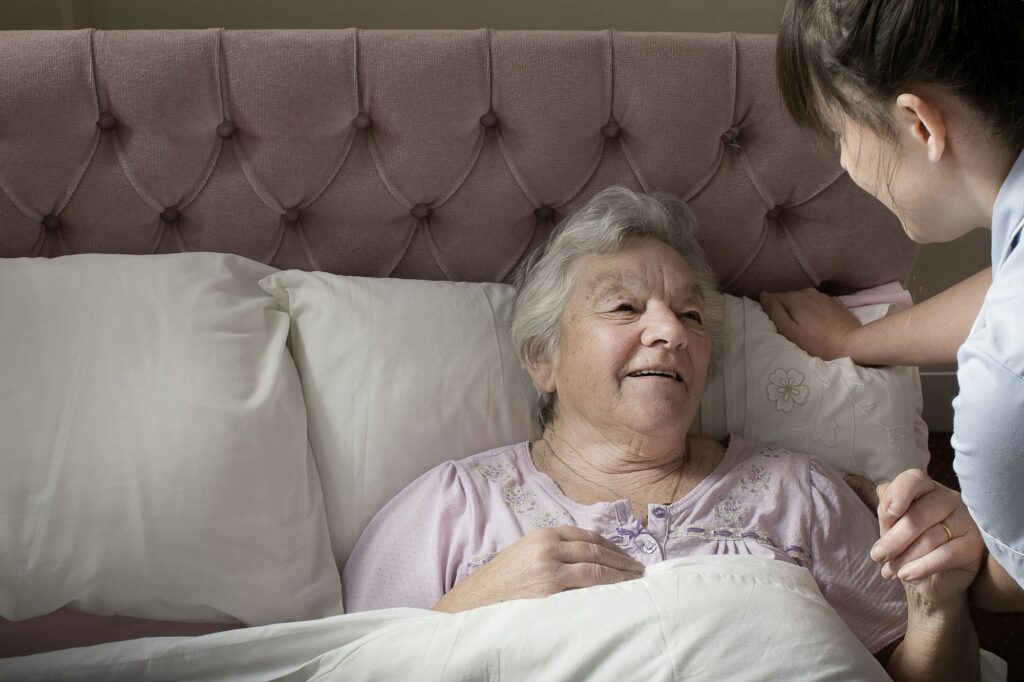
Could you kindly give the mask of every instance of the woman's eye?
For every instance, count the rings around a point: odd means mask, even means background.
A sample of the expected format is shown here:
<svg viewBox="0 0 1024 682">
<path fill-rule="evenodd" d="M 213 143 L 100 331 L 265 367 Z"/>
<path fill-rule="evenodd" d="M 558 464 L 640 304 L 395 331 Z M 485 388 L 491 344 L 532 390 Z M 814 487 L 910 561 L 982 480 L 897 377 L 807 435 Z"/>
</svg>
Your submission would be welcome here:
<svg viewBox="0 0 1024 682">
<path fill-rule="evenodd" d="M 680 316 L 681 318 L 693 321 L 699 324 L 702 324 L 703 320 L 701 313 L 697 311 L 689 311 L 681 314 Z"/>
<path fill-rule="evenodd" d="M 620 303 L 614 308 L 614 312 L 634 312 L 635 308 L 632 304 L 626 303 Z"/>
</svg>

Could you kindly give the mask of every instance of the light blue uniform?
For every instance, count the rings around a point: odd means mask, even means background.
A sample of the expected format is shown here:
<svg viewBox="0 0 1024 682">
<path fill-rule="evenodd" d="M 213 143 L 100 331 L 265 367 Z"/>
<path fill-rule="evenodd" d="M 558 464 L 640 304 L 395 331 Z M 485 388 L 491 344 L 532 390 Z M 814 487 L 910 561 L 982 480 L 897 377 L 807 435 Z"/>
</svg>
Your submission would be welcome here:
<svg viewBox="0 0 1024 682">
<path fill-rule="evenodd" d="M 1020 155 L 999 192 L 993 210 L 992 239 L 993 281 L 970 335 L 958 352 L 958 377 L 960 392 L 954 402 L 954 430 L 952 444 L 955 451 L 954 468 L 960 480 L 963 499 L 981 530 L 985 542 L 993 557 L 1024 587 L 1024 247 L 1020 246 L 1024 224 L 1024 154 Z"/>
</svg>

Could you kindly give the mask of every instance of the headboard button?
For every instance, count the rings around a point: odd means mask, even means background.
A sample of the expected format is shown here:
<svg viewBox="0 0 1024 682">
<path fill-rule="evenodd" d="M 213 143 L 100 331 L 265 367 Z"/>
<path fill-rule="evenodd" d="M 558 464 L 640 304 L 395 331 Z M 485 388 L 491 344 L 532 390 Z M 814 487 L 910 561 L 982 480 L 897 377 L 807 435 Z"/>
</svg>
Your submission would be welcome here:
<svg viewBox="0 0 1024 682">
<path fill-rule="evenodd" d="M 362 129 L 366 129 L 371 126 L 372 122 L 368 114 L 361 112 L 353 119 L 353 124 L 357 128 Z"/>
<path fill-rule="evenodd" d="M 492 128 L 496 126 L 498 122 L 498 118 L 493 111 L 489 111 L 481 117 L 480 120 L 481 125 L 486 128 Z"/>
<path fill-rule="evenodd" d="M 618 137 L 621 131 L 619 125 L 615 121 L 611 121 L 602 127 L 601 132 L 604 137 L 608 139 L 612 139 Z"/>
<path fill-rule="evenodd" d="M 45 228 L 53 230 L 58 229 L 61 225 L 61 220 L 55 215 L 50 214 L 43 217 L 42 224 Z"/>
<path fill-rule="evenodd" d="M 109 131 L 116 127 L 117 121 L 112 113 L 104 111 L 100 113 L 96 123 L 97 127 L 105 131 Z"/>
<path fill-rule="evenodd" d="M 426 204 L 421 203 L 416 205 L 415 205 L 411 211 L 412 216 L 419 220 L 423 220 L 430 216 L 431 211 L 430 207 Z"/>
<path fill-rule="evenodd" d="M 225 120 L 216 126 L 216 134 L 223 139 L 228 139 L 232 137 L 237 130 L 236 124 L 229 120 Z"/>
<path fill-rule="evenodd" d="M 552 207 L 548 205 L 542 205 L 535 210 L 535 214 L 538 219 L 543 220 L 547 220 L 551 218 L 554 213 L 554 211 Z"/>
<path fill-rule="evenodd" d="M 297 223 L 300 218 L 300 211 L 296 208 L 293 207 L 286 210 L 283 215 L 283 219 L 285 223 L 292 224 Z"/>
<path fill-rule="evenodd" d="M 732 126 L 721 135 L 721 140 L 725 145 L 735 149 L 739 149 L 740 145 L 738 141 L 740 134 L 740 128 L 736 126 Z"/>
<path fill-rule="evenodd" d="M 769 210 L 766 214 L 766 218 L 773 219 L 778 219 L 783 212 L 783 207 L 776 206 Z"/>
<path fill-rule="evenodd" d="M 163 210 L 160 215 L 161 219 L 164 223 L 176 223 L 179 219 L 180 215 L 178 210 L 173 207 L 168 207 Z"/>
</svg>

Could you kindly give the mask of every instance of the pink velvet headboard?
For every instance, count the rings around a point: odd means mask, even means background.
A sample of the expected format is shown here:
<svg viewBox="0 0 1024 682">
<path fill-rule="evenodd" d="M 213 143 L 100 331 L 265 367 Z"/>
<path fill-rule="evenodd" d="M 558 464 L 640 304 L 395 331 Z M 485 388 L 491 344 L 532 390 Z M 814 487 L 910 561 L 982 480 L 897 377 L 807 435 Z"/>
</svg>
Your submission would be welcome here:
<svg viewBox="0 0 1024 682">
<path fill-rule="evenodd" d="M 701 222 L 702 238 L 724 286 L 736 294 L 823 284 L 842 291 L 907 278 L 916 250 L 886 209 L 855 187 L 838 166 L 838 153 L 795 126 L 781 107 L 773 72 L 773 35 L 588 32 L 283 30 L 241 31 L 211 29 L 190 31 L 0 32 L 0 256 L 48 256 L 85 252 L 151 253 L 196 250 L 233 252 L 277 266 L 363 275 L 482 281 L 504 281 L 520 258 L 571 209 L 608 184 L 671 191 L 689 200 Z"/>
<path fill-rule="evenodd" d="M 609 184 L 670 191 L 689 200 L 701 223 L 701 236 L 725 289 L 738 294 L 822 284 L 843 291 L 908 278 L 915 250 L 895 219 L 840 171 L 837 152 L 796 127 L 781 107 L 773 71 L 774 36 L 583 32 L 449 31 L 208 31 L 108 32 L 0 32 L 0 257 L 47 256 L 87 252 L 147 253 L 207 250 L 236 253 L 278 266 L 348 274 L 501 282 L 566 213 Z M 59 612 L 24 625 L 0 621 L 0 655 L 134 636 L 203 631 L 203 626 L 180 627 Z"/>
</svg>

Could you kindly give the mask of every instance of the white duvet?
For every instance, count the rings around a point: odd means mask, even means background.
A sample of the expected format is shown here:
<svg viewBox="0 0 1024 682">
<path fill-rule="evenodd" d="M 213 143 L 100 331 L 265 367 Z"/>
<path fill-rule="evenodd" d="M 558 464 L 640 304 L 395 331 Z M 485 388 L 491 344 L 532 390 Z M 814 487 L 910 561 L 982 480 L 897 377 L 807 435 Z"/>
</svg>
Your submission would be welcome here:
<svg viewBox="0 0 1024 682">
<path fill-rule="evenodd" d="M 787 563 L 748 556 L 678 558 L 650 568 L 641 580 L 562 593 L 545 599 L 516 600 L 454 615 L 416 609 L 390 609 L 295 623 L 269 625 L 192 638 L 157 638 L 122 642 L 0 661 L 0 680 L 140 680 L 615 680 L 886 680 L 888 676 L 825 601 L 808 571 Z M 1006 679 L 996 667 L 1002 661 L 986 659 L 987 679 Z"/>
</svg>

